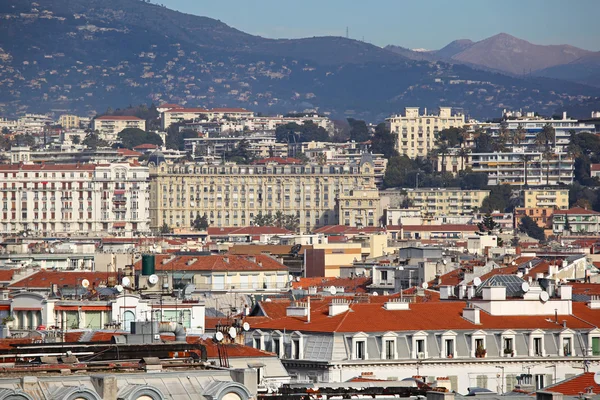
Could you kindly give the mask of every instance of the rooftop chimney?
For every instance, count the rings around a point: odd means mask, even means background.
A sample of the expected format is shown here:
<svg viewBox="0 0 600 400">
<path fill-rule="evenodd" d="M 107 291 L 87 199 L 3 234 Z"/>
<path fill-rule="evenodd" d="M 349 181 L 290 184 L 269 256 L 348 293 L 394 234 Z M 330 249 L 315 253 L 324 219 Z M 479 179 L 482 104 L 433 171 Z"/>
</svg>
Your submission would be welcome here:
<svg viewBox="0 0 600 400">
<path fill-rule="evenodd" d="M 408 301 L 404 301 L 404 299 L 398 298 L 393 298 L 388 300 L 388 301 L 384 303 L 384 309 L 389 310 L 408 310 L 409 308 L 409 303 Z"/>
<path fill-rule="evenodd" d="M 480 309 L 476 308 L 471 305 L 466 305 L 468 306 L 464 309 L 463 310 L 463 318 L 464 318 L 468 321 L 474 324 L 480 324 Z"/>
<path fill-rule="evenodd" d="M 333 316 L 338 315 L 345 312 L 349 310 L 349 303 L 347 300 L 340 298 L 333 298 L 330 304 L 329 305 L 329 316 Z"/>
</svg>

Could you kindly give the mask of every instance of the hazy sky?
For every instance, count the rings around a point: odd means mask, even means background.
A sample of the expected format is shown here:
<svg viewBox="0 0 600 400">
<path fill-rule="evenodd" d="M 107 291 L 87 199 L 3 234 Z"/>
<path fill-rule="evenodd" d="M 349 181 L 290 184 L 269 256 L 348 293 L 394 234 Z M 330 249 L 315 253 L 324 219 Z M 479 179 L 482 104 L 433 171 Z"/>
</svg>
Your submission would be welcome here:
<svg viewBox="0 0 600 400">
<path fill-rule="evenodd" d="M 597 19 L 600 14 L 600 0 L 392 0 L 210 0 L 151 0 L 183 12 L 215 18 L 245 32 L 271 38 L 291 38 L 328 35 L 345 36 L 347 26 L 351 38 L 363 40 L 380 46 L 395 44 L 411 48 L 439 49 L 454 39 L 468 38 L 476 41 L 503 32 L 519 37 L 537 44 L 569 44 L 591 50 L 600 50 L 600 24 Z"/>
</svg>

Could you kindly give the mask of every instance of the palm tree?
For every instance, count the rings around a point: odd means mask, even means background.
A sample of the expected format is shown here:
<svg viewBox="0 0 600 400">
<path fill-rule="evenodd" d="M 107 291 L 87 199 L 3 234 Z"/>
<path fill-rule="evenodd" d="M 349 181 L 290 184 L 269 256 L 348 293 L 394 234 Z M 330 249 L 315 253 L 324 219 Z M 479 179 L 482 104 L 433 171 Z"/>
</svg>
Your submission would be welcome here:
<svg viewBox="0 0 600 400">
<path fill-rule="evenodd" d="M 519 144 L 526 139 L 526 132 L 524 128 L 521 124 L 519 124 L 516 130 L 512 130 L 510 136 L 510 141 L 513 145 L 517 145 Z"/>
<path fill-rule="evenodd" d="M 546 183 L 548 187 L 549 185 L 549 180 L 550 162 L 554 157 L 554 153 L 549 149 L 547 149 L 543 152 L 542 157 L 546 162 Z M 560 175 L 560 170 L 559 173 Z"/>
<path fill-rule="evenodd" d="M 520 160 L 523 162 L 524 166 L 524 188 L 527 188 L 528 186 L 528 163 L 531 156 L 530 154 L 525 154 L 527 153 L 520 155 Z"/>
<path fill-rule="evenodd" d="M 535 140 L 536 144 L 545 150 L 547 150 L 553 145 L 555 145 L 555 130 L 548 122 L 537 135 Z"/>
<path fill-rule="evenodd" d="M 442 142 L 438 144 L 437 148 L 436 153 L 441 156 L 441 163 L 442 161 L 441 171 L 442 173 L 446 172 L 446 166 L 445 161 L 446 157 L 449 153 L 449 147 L 447 143 L 446 142 Z"/>
<path fill-rule="evenodd" d="M 508 122 L 504 119 L 500 124 L 499 135 L 499 139 L 504 143 L 508 142 L 510 138 L 511 133 L 509 129 L 508 128 Z"/>
<path fill-rule="evenodd" d="M 461 159 L 461 171 L 464 170 L 465 159 L 469 160 L 468 159 L 468 157 L 471 151 L 470 149 L 465 147 L 461 147 L 458 152 L 458 155 Z"/>
</svg>

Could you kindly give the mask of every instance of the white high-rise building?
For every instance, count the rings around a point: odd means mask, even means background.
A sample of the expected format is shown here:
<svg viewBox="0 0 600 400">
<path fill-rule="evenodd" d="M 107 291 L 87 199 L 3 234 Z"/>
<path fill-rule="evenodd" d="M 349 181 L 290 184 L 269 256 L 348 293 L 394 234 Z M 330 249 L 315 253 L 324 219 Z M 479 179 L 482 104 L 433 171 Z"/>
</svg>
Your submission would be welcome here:
<svg viewBox="0 0 600 400">
<path fill-rule="evenodd" d="M 36 234 L 70 234 L 75 235 L 103 233 L 130 236 L 138 232 L 147 232 L 149 228 L 149 177 L 148 168 L 138 164 L 134 165 L 125 163 L 111 164 L 20 164 L 0 165 L 0 233 L 12 234 L 22 232 L 28 232 Z"/>
<path fill-rule="evenodd" d="M 406 155 L 411 158 L 424 157 L 434 148 L 437 137 L 439 131 L 453 127 L 459 128 L 465 126 L 465 118 L 463 114 L 452 114 L 450 107 L 440 107 L 438 114 L 427 114 L 426 108 L 423 115 L 419 115 L 419 107 L 405 107 L 405 116 L 399 115 L 395 115 L 387 119 L 388 124 L 392 133 L 397 135 L 398 141 L 397 147 L 398 151 L 401 155 Z"/>
</svg>

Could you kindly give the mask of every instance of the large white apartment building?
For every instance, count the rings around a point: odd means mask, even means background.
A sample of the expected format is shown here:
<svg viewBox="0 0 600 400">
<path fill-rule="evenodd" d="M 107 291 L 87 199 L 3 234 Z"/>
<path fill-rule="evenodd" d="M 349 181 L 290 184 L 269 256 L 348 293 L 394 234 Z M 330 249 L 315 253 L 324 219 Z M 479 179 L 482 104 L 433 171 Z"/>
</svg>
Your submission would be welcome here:
<svg viewBox="0 0 600 400">
<path fill-rule="evenodd" d="M 475 210 L 481 207 L 484 199 L 490 194 L 490 190 L 462 190 L 459 188 L 426 188 L 422 189 L 406 189 L 406 197 L 412 202 L 414 207 L 420 208 L 423 212 L 431 216 L 448 216 L 473 215 Z"/>
<path fill-rule="evenodd" d="M 561 183 L 567 185 L 572 184 L 574 177 L 574 160 L 565 153 L 557 152 L 550 159 L 546 159 L 541 152 L 503 152 L 499 153 L 471 153 L 470 166 L 473 172 L 483 172 L 488 174 L 488 185 L 495 185 L 504 184 L 538 186 L 553 186 Z"/>
<path fill-rule="evenodd" d="M 406 155 L 411 158 L 424 157 L 435 147 L 435 142 L 439 131 L 453 127 L 463 127 L 465 124 L 465 116 L 462 114 L 452 114 L 451 107 L 440 107 L 438 114 L 427 114 L 426 108 L 424 114 L 420 115 L 418 107 L 407 107 L 405 110 L 405 115 L 395 115 L 387 119 L 391 132 L 397 135 L 398 139 L 397 149 L 401 155 Z"/>
<path fill-rule="evenodd" d="M 27 231 L 39 234 L 98 234 L 102 232 L 123 235 L 131 235 L 137 232 L 145 232 L 149 230 L 148 187 L 148 167 L 123 163 L 113 164 L 20 164 L 0 165 L 0 232 L 11 234 Z"/>
<path fill-rule="evenodd" d="M 564 112 L 561 119 L 553 119 L 533 116 L 533 113 L 528 113 L 524 116 L 514 117 L 505 121 L 507 125 L 507 129 L 512 132 L 516 132 L 519 128 L 523 129 L 525 137 L 518 143 L 507 143 L 517 148 L 526 149 L 531 151 L 536 149 L 536 137 L 538 133 L 542 131 L 543 127 L 548 124 L 554 128 L 556 139 L 555 146 L 557 151 L 565 151 L 570 142 L 571 132 L 579 133 L 584 132 L 589 132 L 594 133 L 595 127 L 593 123 L 580 122 L 577 120 L 567 117 L 566 112 Z M 495 124 L 490 127 L 491 135 L 497 137 L 500 133 L 500 124 Z M 513 114 L 508 114 L 509 118 Z"/>
<path fill-rule="evenodd" d="M 161 117 L 161 126 L 163 130 L 167 129 L 174 123 L 179 123 L 185 121 L 195 121 L 202 120 L 209 121 L 217 119 L 225 119 L 234 120 L 250 118 L 254 116 L 254 112 L 241 108 L 216 108 L 210 109 L 200 108 L 170 108 L 162 112 Z"/>
<path fill-rule="evenodd" d="M 94 119 L 92 122 L 92 129 L 99 132 L 101 138 L 110 142 L 116 141 L 118 133 L 127 128 L 137 128 L 142 130 L 146 130 L 146 121 L 140 118 L 133 116 L 102 116 Z"/>
</svg>

